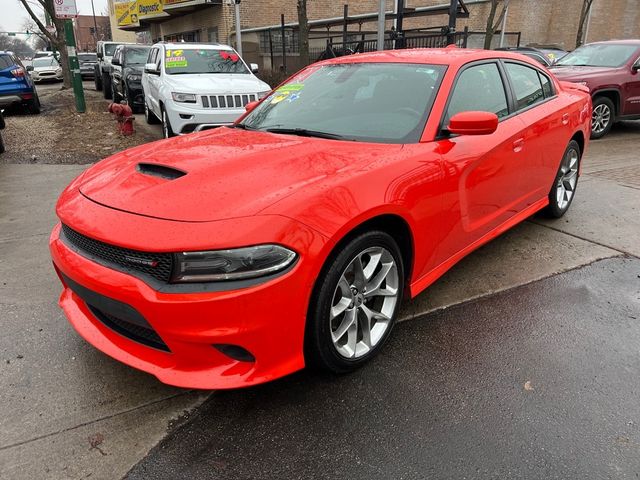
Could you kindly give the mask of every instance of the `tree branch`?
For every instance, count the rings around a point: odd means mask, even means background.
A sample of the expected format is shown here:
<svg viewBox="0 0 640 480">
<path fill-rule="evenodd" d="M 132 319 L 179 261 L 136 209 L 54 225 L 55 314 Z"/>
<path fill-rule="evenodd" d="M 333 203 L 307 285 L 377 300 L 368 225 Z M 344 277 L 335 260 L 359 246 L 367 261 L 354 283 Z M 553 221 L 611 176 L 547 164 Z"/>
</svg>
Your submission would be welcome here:
<svg viewBox="0 0 640 480">
<path fill-rule="evenodd" d="M 41 31 L 52 43 L 57 45 L 59 43 L 57 38 L 48 31 L 45 26 L 31 8 L 28 4 L 27 0 L 19 0 L 24 7 L 27 11 L 30 16 L 35 22 Z M 45 9 L 45 12 L 49 13 L 48 12 L 42 1 L 38 0 L 42 4 Z"/>
</svg>

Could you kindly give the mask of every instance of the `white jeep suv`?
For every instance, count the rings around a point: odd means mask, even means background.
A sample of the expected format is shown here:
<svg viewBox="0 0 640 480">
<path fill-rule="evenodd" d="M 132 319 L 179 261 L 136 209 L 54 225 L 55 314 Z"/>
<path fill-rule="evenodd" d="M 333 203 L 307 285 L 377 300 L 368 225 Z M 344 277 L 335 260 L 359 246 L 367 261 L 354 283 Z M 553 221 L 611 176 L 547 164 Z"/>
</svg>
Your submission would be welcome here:
<svg viewBox="0 0 640 480">
<path fill-rule="evenodd" d="M 145 117 L 148 123 L 162 122 L 164 138 L 168 138 L 177 134 L 184 134 L 209 128 L 231 124 L 244 113 L 247 103 L 258 100 L 270 92 L 270 86 L 257 78 L 236 51 L 228 46 L 219 44 L 173 43 L 160 42 L 152 46 L 142 78 L 145 101 Z"/>
</svg>

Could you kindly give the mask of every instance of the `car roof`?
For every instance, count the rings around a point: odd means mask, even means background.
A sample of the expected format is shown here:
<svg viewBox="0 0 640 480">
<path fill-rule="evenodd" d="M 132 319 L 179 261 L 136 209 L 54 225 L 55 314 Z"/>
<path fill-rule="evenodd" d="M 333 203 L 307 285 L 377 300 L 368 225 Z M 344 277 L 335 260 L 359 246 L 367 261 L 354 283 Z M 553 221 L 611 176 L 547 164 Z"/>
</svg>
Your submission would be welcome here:
<svg viewBox="0 0 640 480">
<path fill-rule="evenodd" d="M 169 48 L 195 48 L 217 50 L 233 50 L 229 45 L 217 43 L 209 43 L 187 42 L 159 42 L 155 45 L 163 45 Z"/>
<path fill-rule="evenodd" d="M 502 58 L 522 61 L 523 56 L 515 52 L 500 50 L 466 49 L 455 47 L 449 47 L 445 48 L 425 48 L 394 50 L 388 50 L 377 52 L 349 55 L 330 59 L 319 62 L 319 64 L 360 63 L 414 63 L 440 65 L 448 65 L 458 67 L 470 62 L 487 59 L 497 59 Z"/>
</svg>

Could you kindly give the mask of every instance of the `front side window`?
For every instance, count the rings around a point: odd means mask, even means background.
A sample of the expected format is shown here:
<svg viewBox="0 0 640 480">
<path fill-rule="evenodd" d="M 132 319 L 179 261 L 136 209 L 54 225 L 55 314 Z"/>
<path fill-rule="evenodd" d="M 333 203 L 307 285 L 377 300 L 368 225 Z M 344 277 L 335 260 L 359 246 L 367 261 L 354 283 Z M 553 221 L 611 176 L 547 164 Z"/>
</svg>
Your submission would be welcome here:
<svg viewBox="0 0 640 480">
<path fill-rule="evenodd" d="M 104 46 L 104 55 L 107 56 L 113 56 L 114 53 L 116 49 L 119 45 L 115 44 L 107 44 L 105 45 Z"/>
<path fill-rule="evenodd" d="M 517 110 L 521 110 L 529 107 L 544 100 L 545 96 L 543 92 L 543 88 L 537 70 L 520 64 L 510 63 L 506 63 L 506 69 L 511 81 L 513 87 Z"/>
<path fill-rule="evenodd" d="M 638 45 L 618 44 L 586 44 L 561 58 L 553 67 L 572 66 L 584 66 L 607 67 L 613 68 L 620 67 L 629 61 L 638 49 Z"/>
<path fill-rule="evenodd" d="M 165 51 L 165 70 L 167 74 L 248 74 L 250 73 L 236 52 L 229 50 L 199 49 L 175 49 L 167 48 Z"/>
<path fill-rule="evenodd" d="M 419 140 L 446 67 L 433 65 L 394 63 L 351 63 L 308 67 L 286 84 L 278 88 L 247 116 L 243 123 L 244 128 L 313 136 L 329 136 L 346 140 L 386 143 L 415 143 Z"/>
<path fill-rule="evenodd" d="M 448 125 L 449 119 L 455 114 L 466 111 L 481 111 L 494 113 L 500 118 L 509 115 L 507 97 L 498 67 L 495 62 L 467 67 L 460 75 L 455 85 L 446 114 L 444 125 Z"/>
</svg>

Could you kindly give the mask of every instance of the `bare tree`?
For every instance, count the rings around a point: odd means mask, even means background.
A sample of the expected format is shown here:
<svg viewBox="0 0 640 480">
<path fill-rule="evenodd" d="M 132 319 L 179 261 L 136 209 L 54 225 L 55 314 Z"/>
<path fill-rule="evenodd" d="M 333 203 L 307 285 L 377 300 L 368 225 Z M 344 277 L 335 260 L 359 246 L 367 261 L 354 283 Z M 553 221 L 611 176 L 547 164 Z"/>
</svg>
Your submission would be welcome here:
<svg viewBox="0 0 640 480">
<path fill-rule="evenodd" d="M 64 20 L 55 17 L 54 0 L 19 0 L 25 9 L 37 26 L 40 31 L 47 39 L 50 43 L 52 47 L 56 49 L 59 53 L 61 66 L 63 71 L 64 83 L 65 88 L 71 88 L 71 81 L 68 55 L 66 45 L 64 27 Z M 49 32 L 37 13 L 31 6 L 32 1 L 35 6 L 41 9 L 51 17 L 55 29 L 54 33 Z"/>
<path fill-rule="evenodd" d="M 50 48 L 50 43 L 46 36 L 43 35 L 34 21 L 30 17 L 23 22 L 22 26 L 25 31 L 31 33 L 29 34 L 35 35 L 35 39 L 31 37 L 30 42 L 35 50 L 45 50 Z"/>
<path fill-rule="evenodd" d="M 583 0 L 583 1 L 580 13 L 580 17 L 578 25 L 578 29 L 576 39 L 576 48 L 582 45 L 584 41 L 584 36 L 585 24 L 589 15 L 589 13 L 593 3 L 593 0 Z"/>
<path fill-rule="evenodd" d="M 300 66 L 305 66 L 310 63 L 309 54 L 309 28 L 307 12 L 307 0 L 297 0 L 297 7 L 299 30 L 299 52 Z"/>
<path fill-rule="evenodd" d="M 18 56 L 22 58 L 31 56 L 33 53 L 33 49 L 24 39 L 2 33 L 0 36 L 0 50 L 6 50 L 14 52 Z"/>
<path fill-rule="evenodd" d="M 507 8 L 511 0 L 490 0 L 491 4 L 489 14 L 487 18 L 484 48 L 487 49 L 491 49 L 492 41 L 494 34 L 500 27 L 506 13 Z M 496 20 L 496 14 L 501 3 L 503 5 L 500 13 Z"/>
</svg>

